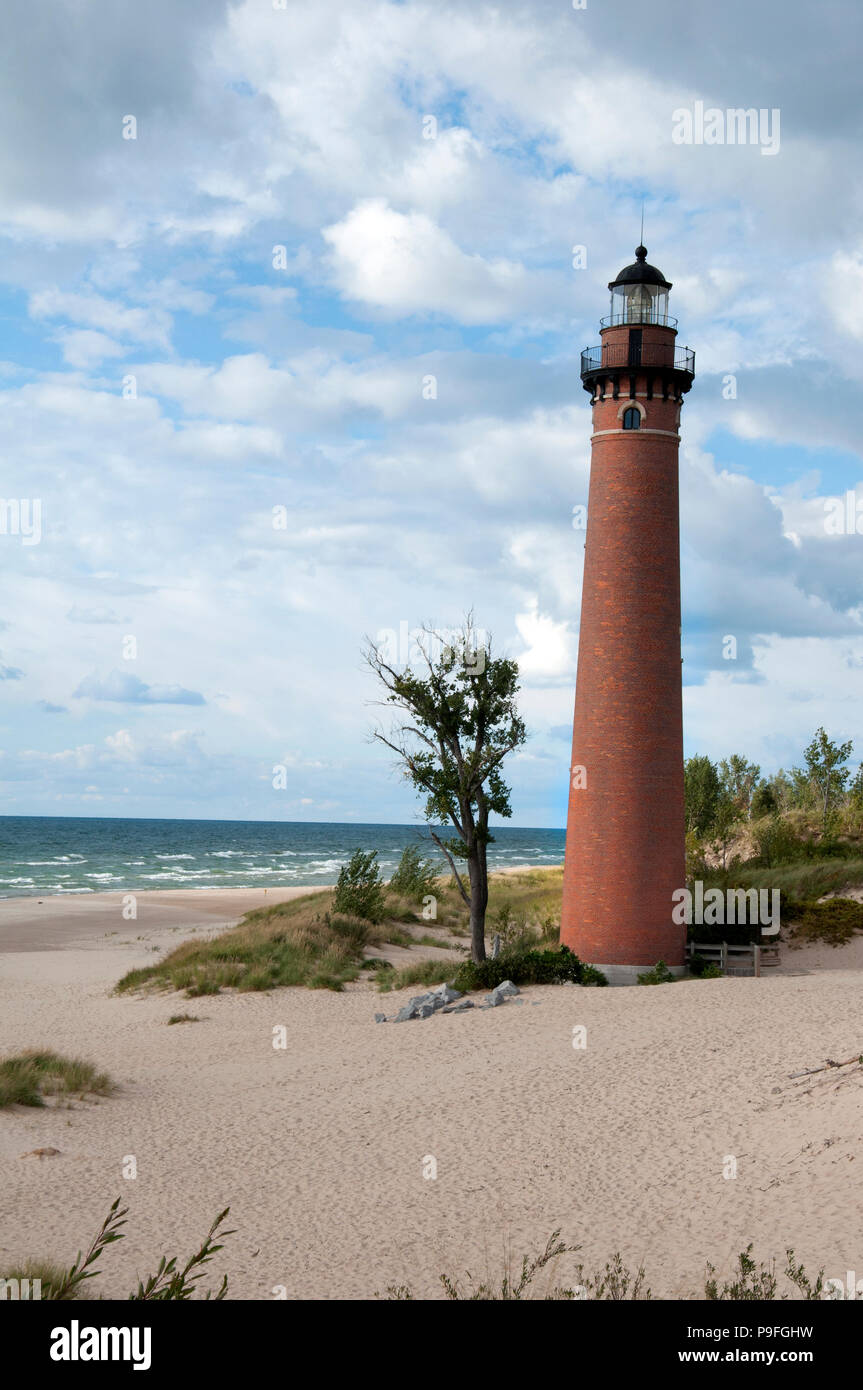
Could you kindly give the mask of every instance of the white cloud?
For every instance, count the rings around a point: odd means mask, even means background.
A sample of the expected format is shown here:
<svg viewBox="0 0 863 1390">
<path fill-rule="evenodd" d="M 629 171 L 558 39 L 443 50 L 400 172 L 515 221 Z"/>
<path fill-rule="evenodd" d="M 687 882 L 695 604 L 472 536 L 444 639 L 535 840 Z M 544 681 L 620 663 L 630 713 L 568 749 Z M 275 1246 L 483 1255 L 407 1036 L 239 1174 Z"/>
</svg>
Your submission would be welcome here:
<svg viewBox="0 0 863 1390">
<path fill-rule="evenodd" d="M 537 301 L 523 266 L 503 258 L 487 261 L 477 254 L 467 254 L 423 212 L 400 213 L 377 197 L 358 204 L 343 220 L 324 229 L 323 236 L 331 248 L 333 275 L 344 296 L 396 314 L 432 313 L 448 315 L 467 325 L 500 322 Z"/>
</svg>

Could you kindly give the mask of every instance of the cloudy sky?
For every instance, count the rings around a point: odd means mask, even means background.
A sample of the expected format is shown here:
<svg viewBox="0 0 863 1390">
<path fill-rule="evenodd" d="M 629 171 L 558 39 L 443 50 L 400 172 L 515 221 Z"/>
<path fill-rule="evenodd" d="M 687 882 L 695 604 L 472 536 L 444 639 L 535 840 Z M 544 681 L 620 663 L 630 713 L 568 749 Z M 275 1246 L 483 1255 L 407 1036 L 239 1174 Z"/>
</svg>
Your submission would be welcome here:
<svg viewBox="0 0 863 1390">
<path fill-rule="evenodd" d="M 375 691 L 360 659 L 364 636 L 456 623 L 467 607 L 521 665 L 530 743 L 510 765 L 515 825 L 563 825 L 584 548 L 572 511 L 587 501 L 590 418 L 577 358 L 608 311 L 607 281 L 634 256 L 643 202 L 648 255 L 674 284 L 670 302 L 699 371 L 684 410 L 680 475 L 686 752 L 746 752 L 768 770 L 795 762 L 818 723 L 863 749 L 863 537 L 853 530 L 857 488 L 863 513 L 863 193 L 860 185 L 862 8 L 853 0 L 790 7 L 778 0 L 663 1 L 646 16 L 642 0 L 536 0 L 493 5 L 474 0 L 54 0 L 6 0 L 0 95 L 2 606 L 0 610 L 0 761 L 5 813 L 408 821 L 416 802 L 369 737 Z M 679 142 L 680 114 L 703 109 L 763 108 L 780 145 Z M 272 787 L 274 765 L 287 767 L 285 788 Z"/>
</svg>

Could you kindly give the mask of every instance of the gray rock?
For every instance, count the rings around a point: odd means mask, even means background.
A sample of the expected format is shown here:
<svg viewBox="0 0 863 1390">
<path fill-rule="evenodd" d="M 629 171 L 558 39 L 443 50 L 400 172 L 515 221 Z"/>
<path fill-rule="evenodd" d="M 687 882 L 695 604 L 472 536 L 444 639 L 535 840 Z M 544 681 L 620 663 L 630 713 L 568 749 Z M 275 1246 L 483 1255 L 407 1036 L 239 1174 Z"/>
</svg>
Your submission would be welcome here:
<svg viewBox="0 0 863 1390">
<path fill-rule="evenodd" d="M 426 995 L 412 998 L 408 1003 L 400 1009 L 395 1017 L 394 1022 L 406 1021 L 421 1017 L 426 1017 L 429 1015 L 419 1012 L 424 1007 L 428 1007 L 429 1011 L 433 1011 L 432 1007 L 429 1003 L 429 997 Z"/>
<path fill-rule="evenodd" d="M 443 983 L 431 992 L 429 998 L 434 1001 L 440 1000 L 442 1004 L 449 1005 L 462 997 L 462 993 L 450 987 L 447 983 Z"/>
<path fill-rule="evenodd" d="M 417 1008 L 414 1016 L 420 1019 L 424 1019 L 433 1015 L 436 1011 L 434 1005 L 431 1003 L 421 1003 Z"/>
<path fill-rule="evenodd" d="M 380 1013 L 375 1013 L 374 1018 L 374 1022 L 379 1023 L 386 1022 L 387 1018 L 386 1014 Z"/>
<path fill-rule="evenodd" d="M 506 1003 L 506 996 L 493 992 L 485 997 L 484 1003 L 479 1007 L 486 1008 L 491 1008 L 501 1006 Z"/>
<path fill-rule="evenodd" d="M 520 994 L 518 987 L 510 980 L 505 980 L 494 989 L 493 994 L 502 997 L 513 997 Z"/>
<path fill-rule="evenodd" d="M 447 1006 L 441 1011 L 446 1014 L 455 1013 L 460 1013 L 475 1007 L 472 1000 L 468 999 L 462 999 L 459 1003 Z"/>
</svg>

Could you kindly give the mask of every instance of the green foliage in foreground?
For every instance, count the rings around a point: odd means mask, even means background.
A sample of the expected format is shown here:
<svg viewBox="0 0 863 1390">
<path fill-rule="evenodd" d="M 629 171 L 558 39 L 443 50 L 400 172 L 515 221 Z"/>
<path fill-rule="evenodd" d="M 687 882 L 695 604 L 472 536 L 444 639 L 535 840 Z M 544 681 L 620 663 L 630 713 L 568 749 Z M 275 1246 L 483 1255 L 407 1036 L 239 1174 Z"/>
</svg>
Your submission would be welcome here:
<svg viewBox="0 0 863 1390">
<path fill-rule="evenodd" d="M 714 1267 L 708 1263 L 705 1287 L 705 1298 L 712 1301 L 731 1300 L 769 1301 L 777 1299 L 778 1286 L 775 1269 L 775 1260 L 759 1266 L 752 1258 L 753 1246 L 751 1242 L 739 1256 L 733 1279 L 719 1286 Z M 801 1264 L 795 1263 L 794 1250 L 786 1249 L 785 1277 L 804 1300 L 809 1301 L 822 1298 L 824 1294 L 824 1269 L 820 1270 L 813 1283 L 806 1274 Z M 790 1292 L 782 1292 L 778 1298 L 784 1300 L 796 1296 Z"/>
<path fill-rule="evenodd" d="M 41 1299 L 51 1301 L 73 1301 L 90 1297 L 84 1284 L 102 1272 L 95 1267 L 107 1245 L 126 1237 L 122 1229 L 129 1208 L 121 1208 L 119 1197 L 113 1204 L 108 1215 L 86 1253 L 79 1252 L 73 1264 L 65 1269 L 52 1262 L 33 1260 L 0 1275 L 4 1279 L 42 1278 Z M 216 1217 L 199 1249 L 179 1268 L 177 1257 L 162 1257 L 155 1272 L 139 1283 L 136 1291 L 128 1295 L 129 1301 L 187 1301 L 198 1293 L 197 1283 L 204 1277 L 204 1267 L 223 1246 L 215 1242 L 234 1232 L 219 1229 L 231 1208 L 227 1208 Z M 208 1290 L 204 1295 L 205 1299 L 224 1300 L 228 1285 L 227 1275 L 223 1275 L 221 1283 L 215 1292 Z"/>
<path fill-rule="evenodd" d="M 532 1258 L 524 1255 L 520 1270 L 513 1271 L 507 1256 L 503 1274 L 494 1279 L 477 1280 L 467 1271 L 464 1283 L 445 1273 L 438 1277 L 447 1300 L 511 1301 L 515 1300 L 648 1301 L 653 1298 L 643 1265 L 633 1271 L 626 1266 L 620 1252 L 616 1252 L 600 1271 L 587 1275 L 583 1264 L 575 1265 L 573 1281 L 565 1286 L 554 1282 L 557 1264 L 562 1257 L 579 1252 L 580 1247 L 567 1245 L 559 1239 L 560 1231 L 555 1229 L 541 1254 Z M 740 1254 L 731 1280 L 718 1284 L 715 1267 L 708 1263 L 703 1297 L 709 1300 L 784 1300 L 797 1297 L 810 1301 L 824 1297 L 824 1270 L 820 1270 L 813 1283 L 795 1259 L 793 1249 L 787 1249 L 785 1273 L 790 1289 L 780 1293 L 774 1262 L 758 1265 L 752 1258 L 752 1243 Z M 408 1301 L 415 1299 L 410 1285 L 389 1285 L 385 1292 L 389 1300 Z M 539 1278 L 547 1272 L 545 1282 Z"/>
<path fill-rule="evenodd" d="M 559 984 L 570 982 L 578 984 L 603 986 L 607 984 L 606 977 L 597 969 L 580 961 L 565 945 L 555 950 L 521 950 L 503 951 L 496 959 L 488 958 L 482 962 L 466 961 L 458 968 L 453 980 L 454 987 L 464 992 L 483 989 L 493 989 L 507 978 L 517 984 Z"/>
<path fill-rule="evenodd" d="M 107 1074 L 100 1072 L 90 1063 L 74 1058 L 67 1058 L 50 1050 L 29 1050 L 17 1055 L 0 1060 L 0 1108 L 16 1104 L 33 1107 L 44 1106 L 44 1096 L 60 1094 L 95 1095 L 108 1095 L 114 1086 Z"/>
</svg>

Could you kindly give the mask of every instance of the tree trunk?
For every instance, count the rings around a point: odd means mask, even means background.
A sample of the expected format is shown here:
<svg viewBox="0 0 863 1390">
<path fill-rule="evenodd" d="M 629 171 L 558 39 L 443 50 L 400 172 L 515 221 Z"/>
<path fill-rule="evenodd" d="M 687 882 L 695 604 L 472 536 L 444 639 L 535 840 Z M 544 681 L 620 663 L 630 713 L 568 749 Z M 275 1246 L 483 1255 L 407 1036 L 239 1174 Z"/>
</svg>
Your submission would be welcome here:
<svg viewBox="0 0 863 1390">
<path fill-rule="evenodd" d="M 468 861 L 471 895 L 470 917 L 471 957 L 473 961 L 480 962 L 486 960 L 485 937 L 485 921 L 488 898 L 488 883 L 486 857 L 486 847 L 484 843 L 476 843 L 468 855 Z"/>
</svg>

